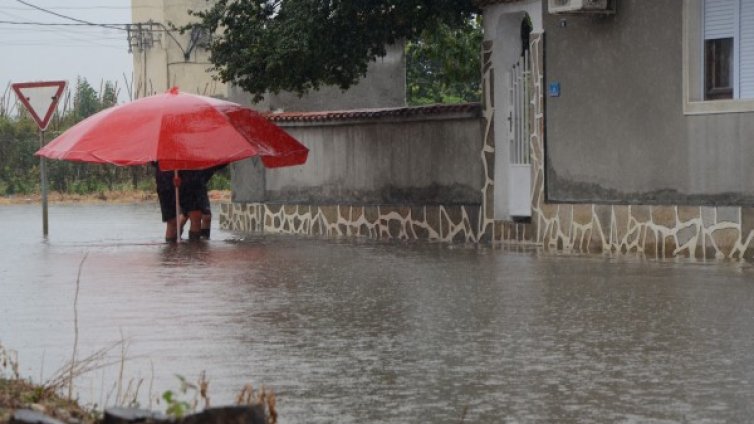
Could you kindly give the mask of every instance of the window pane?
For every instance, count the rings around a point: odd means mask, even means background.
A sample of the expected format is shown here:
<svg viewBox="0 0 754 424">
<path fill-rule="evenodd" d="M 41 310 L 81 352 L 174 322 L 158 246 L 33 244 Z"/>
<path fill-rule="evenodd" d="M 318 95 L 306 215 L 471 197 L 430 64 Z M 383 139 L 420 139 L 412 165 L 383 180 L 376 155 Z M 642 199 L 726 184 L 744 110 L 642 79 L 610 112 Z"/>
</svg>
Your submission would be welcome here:
<svg viewBox="0 0 754 424">
<path fill-rule="evenodd" d="M 733 99 L 733 38 L 719 38 L 721 39 L 705 40 L 705 100 L 728 99 Z"/>
</svg>

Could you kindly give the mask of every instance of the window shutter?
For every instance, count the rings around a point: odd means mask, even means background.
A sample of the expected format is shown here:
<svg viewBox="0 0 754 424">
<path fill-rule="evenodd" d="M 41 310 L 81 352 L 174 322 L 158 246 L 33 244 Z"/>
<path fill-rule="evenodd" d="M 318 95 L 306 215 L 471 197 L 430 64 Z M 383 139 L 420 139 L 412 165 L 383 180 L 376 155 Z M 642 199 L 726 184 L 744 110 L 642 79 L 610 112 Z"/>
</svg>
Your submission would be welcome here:
<svg viewBox="0 0 754 424">
<path fill-rule="evenodd" d="M 740 89 L 740 98 L 754 98 L 754 0 L 741 0 L 740 42 L 740 75 L 739 79 Z"/>
<path fill-rule="evenodd" d="M 737 18 L 738 0 L 706 0 L 704 3 L 704 36 L 705 40 L 724 38 L 735 38 L 735 33 L 737 26 Z M 742 0 L 750 2 L 750 0 Z"/>
</svg>

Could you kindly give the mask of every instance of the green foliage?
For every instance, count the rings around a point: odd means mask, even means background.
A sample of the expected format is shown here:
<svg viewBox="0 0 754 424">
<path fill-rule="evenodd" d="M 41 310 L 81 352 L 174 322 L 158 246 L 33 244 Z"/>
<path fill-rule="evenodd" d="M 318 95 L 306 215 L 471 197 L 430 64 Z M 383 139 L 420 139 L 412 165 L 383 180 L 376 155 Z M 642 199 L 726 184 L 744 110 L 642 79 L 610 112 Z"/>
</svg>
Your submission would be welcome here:
<svg viewBox="0 0 754 424">
<path fill-rule="evenodd" d="M 103 108 L 100 102 L 97 93 L 86 80 L 79 77 L 77 83 L 74 95 L 74 106 L 75 116 L 78 122 L 94 114 Z"/>
<path fill-rule="evenodd" d="M 483 37 L 480 15 L 467 20 L 463 26 L 453 28 L 446 24 L 441 24 L 424 31 L 418 39 L 408 42 L 406 46 L 407 72 L 407 100 L 410 105 L 418 105 L 436 103 L 453 103 L 479 101 L 481 94 L 480 50 Z"/>
<path fill-rule="evenodd" d="M 163 392 L 162 397 L 166 404 L 166 414 L 175 419 L 180 419 L 188 413 L 196 411 L 196 402 L 191 403 L 178 399 L 176 393 L 170 390 Z M 197 386 L 189 382 L 184 376 L 176 375 L 176 377 L 180 383 L 179 393 L 185 395 L 190 391 L 197 393 L 199 389 Z"/>
<path fill-rule="evenodd" d="M 181 401 L 175 398 L 175 394 L 169 390 L 163 393 L 162 397 L 166 404 L 166 414 L 171 417 L 178 419 L 182 418 L 189 411 L 190 405 L 185 401 Z"/>
<path fill-rule="evenodd" d="M 39 160 L 32 155 L 39 147 L 39 139 L 36 126 L 30 119 L 26 118 L 13 119 L 8 117 L 0 117 L 0 190 L 0 195 L 31 193 L 39 183 L 35 183 L 39 178 Z"/>
<path fill-rule="evenodd" d="M 0 196 L 9 195 L 26 195 L 40 192 L 40 159 L 33 154 L 39 149 L 39 136 L 36 124 L 29 117 L 22 107 L 16 116 L 12 116 L 0 114 Z M 49 186 L 51 190 L 67 193 L 86 194 L 126 188 L 142 188 L 146 185 L 153 184 L 150 167 L 123 167 L 78 163 L 63 161 L 46 161 Z M 63 111 L 58 111 L 47 133 L 46 141 L 49 142 L 52 138 L 89 116 L 117 103 L 117 91 L 114 82 L 104 82 L 101 93 L 97 93 L 85 79 L 79 77 L 73 92 L 72 108 L 66 110 L 62 104 Z"/>
<path fill-rule="evenodd" d="M 222 81 L 234 83 L 254 95 L 257 101 L 267 92 L 291 91 L 301 94 L 324 85 L 333 85 L 346 89 L 365 75 L 369 63 L 386 54 L 386 46 L 403 39 L 415 39 L 426 30 L 442 25 L 452 28 L 464 27 L 476 9 L 470 0 L 217 0 L 204 12 L 192 12 L 199 20 L 199 24 L 215 35 L 211 45 L 211 60 Z M 192 25 L 181 28 L 190 31 Z"/>
<path fill-rule="evenodd" d="M 229 168 L 227 167 L 219 171 L 214 174 L 208 185 L 208 190 L 230 190 L 231 185 L 230 172 Z"/>
<path fill-rule="evenodd" d="M 118 94 L 115 83 L 111 81 L 105 81 L 103 89 L 101 94 L 100 105 L 100 109 L 104 109 L 117 105 L 117 100 Z"/>
</svg>

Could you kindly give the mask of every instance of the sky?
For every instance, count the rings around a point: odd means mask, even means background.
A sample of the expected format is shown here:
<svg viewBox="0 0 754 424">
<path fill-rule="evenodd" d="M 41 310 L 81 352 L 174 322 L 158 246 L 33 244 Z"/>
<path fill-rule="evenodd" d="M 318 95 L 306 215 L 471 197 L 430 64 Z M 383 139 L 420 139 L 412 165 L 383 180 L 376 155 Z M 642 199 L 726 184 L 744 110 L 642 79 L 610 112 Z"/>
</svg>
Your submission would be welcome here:
<svg viewBox="0 0 754 424">
<path fill-rule="evenodd" d="M 124 73 L 130 82 L 132 78 L 132 57 L 128 50 L 126 31 L 86 25 L 59 26 L 16 25 L 8 22 L 27 22 L 76 24 L 76 22 L 35 9 L 16 0 L 0 0 L 0 90 L 5 91 L 8 83 L 52 80 L 67 80 L 71 88 L 75 86 L 77 77 L 84 77 L 98 91 L 103 80 L 116 82 L 120 90 L 120 101 L 128 100 Z M 22 0 L 25 2 L 56 13 L 97 24 L 126 24 L 131 22 L 130 0 Z"/>
</svg>

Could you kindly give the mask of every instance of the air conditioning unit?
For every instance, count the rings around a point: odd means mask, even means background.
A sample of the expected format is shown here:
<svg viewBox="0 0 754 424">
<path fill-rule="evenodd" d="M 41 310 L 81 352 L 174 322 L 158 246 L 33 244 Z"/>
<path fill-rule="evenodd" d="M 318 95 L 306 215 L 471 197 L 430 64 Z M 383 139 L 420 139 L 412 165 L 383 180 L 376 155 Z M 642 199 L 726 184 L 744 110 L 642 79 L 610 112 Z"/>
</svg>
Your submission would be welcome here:
<svg viewBox="0 0 754 424">
<path fill-rule="evenodd" d="M 548 0 L 549 12 L 553 14 L 580 13 L 611 13 L 612 11 L 609 7 L 609 0 Z"/>
</svg>

